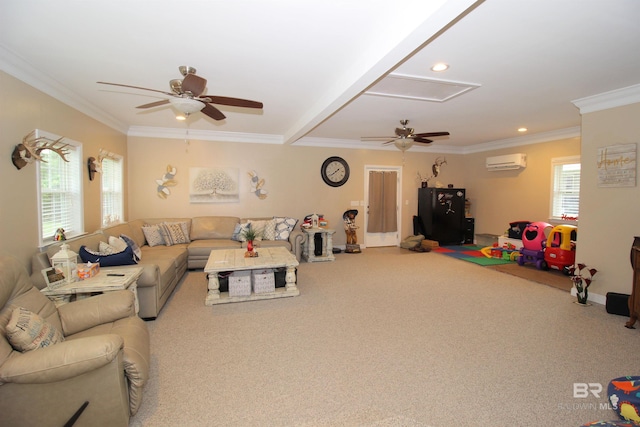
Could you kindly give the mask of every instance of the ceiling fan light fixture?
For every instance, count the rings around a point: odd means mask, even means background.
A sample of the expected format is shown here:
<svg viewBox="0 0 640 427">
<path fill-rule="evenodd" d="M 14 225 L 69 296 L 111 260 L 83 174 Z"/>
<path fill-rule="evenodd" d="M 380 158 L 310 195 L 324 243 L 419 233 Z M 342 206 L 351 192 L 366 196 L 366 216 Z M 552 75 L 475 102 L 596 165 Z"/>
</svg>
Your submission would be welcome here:
<svg viewBox="0 0 640 427">
<path fill-rule="evenodd" d="M 413 140 L 405 138 L 399 138 L 394 141 L 394 144 L 397 148 L 403 152 L 407 150 L 413 146 Z"/>
<path fill-rule="evenodd" d="M 201 111 L 205 107 L 205 103 L 194 99 L 188 98 L 175 97 L 168 100 L 176 109 L 185 114 L 189 114 Z"/>
</svg>

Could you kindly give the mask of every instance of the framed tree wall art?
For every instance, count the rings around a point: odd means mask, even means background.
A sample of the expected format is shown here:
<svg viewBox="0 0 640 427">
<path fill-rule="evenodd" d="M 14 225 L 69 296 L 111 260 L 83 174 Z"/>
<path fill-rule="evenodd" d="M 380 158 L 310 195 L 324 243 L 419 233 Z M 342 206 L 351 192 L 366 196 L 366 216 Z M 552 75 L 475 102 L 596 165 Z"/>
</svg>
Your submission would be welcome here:
<svg viewBox="0 0 640 427">
<path fill-rule="evenodd" d="M 189 195 L 191 203 L 218 203 L 239 202 L 239 168 L 215 167 L 208 168 L 200 167 L 190 168 L 189 177 Z"/>
</svg>

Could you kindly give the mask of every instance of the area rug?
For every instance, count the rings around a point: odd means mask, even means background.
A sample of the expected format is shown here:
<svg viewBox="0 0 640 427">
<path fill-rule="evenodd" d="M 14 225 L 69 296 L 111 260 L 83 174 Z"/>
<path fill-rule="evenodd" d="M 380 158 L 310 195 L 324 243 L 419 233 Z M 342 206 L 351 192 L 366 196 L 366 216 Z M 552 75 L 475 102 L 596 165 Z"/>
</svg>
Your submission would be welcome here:
<svg viewBox="0 0 640 427">
<path fill-rule="evenodd" d="M 452 257 L 484 266 L 500 265 L 507 264 L 515 264 L 515 262 L 503 259 L 486 257 L 481 251 L 483 247 L 475 245 L 456 245 L 452 246 L 444 246 L 433 249 L 432 252 L 440 253 Z"/>
<path fill-rule="evenodd" d="M 543 284 L 570 292 L 573 285 L 569 277 L 558 270 L 552 269 L 546 271 L 537 269 L 533 264 L 526 264 L 521 266 L 516 263 L 510 263 L 510 264 L 490 266 L 494 270 Z"/>
</svg>

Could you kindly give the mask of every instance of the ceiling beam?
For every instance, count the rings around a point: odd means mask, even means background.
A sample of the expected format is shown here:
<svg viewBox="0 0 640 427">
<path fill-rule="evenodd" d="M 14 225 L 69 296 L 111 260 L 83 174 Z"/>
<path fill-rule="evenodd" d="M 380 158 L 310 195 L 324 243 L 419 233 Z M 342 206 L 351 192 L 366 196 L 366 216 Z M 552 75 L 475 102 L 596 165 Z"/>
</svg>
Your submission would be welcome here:
<svg viewBox="0 0 640 427">
<path fill-rule="evenodd" d="M 283 142 L 290 145 L 304 136 L 363 92 L 370 86 L 389 72 L 414 53 L 426 45 L 443 31 L 481 4 L 485 0 L 445 0 L 442 5 L 411 31 L 407 36 L 394 46 L 387 48 L 370 50 L 354 60 L 354 65 L 343 74 L 343 78 L 335 82 L 332 91 L 327 93 L 312 106 L 299 119 L 283 136 Z M 391 33 L 394 31 L 386 28 L 384 33 Z"/>
</svg>

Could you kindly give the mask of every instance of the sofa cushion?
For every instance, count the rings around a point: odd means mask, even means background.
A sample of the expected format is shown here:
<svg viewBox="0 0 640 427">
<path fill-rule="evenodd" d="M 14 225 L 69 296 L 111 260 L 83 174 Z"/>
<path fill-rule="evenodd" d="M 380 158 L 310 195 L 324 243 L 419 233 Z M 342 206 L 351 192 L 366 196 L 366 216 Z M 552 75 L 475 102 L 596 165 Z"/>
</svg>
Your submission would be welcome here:
<svg viewBox="0 0 640 427">
<path fill-rule="evenodd" d="M 84 246 L 81 246 L 79 253 L 83 262 L 99 263 L 101 267 L 115 266 L 136 264 L 134 258 L 132 249 L 128 247 L 122 252 L 110 255 L 106 255 L 96 254 L 96 252 L 89 250 Z"/>
<path fill-rule="evenodd" d="M 191 224 L 191 231 L 190 236 L 191 240 L 208 239 L 231 239 L 236 224 L 240 222 L 238 217 L 216 216 L 207 216 L 203 217 L 193 217 Z"/>
<path fill-rule="evenodd" d="M 46 347 L 64 341 L 64 337 L 60 331 L 54 326 L 46 321 L 40 316 L 22 307 L 17 307 L 13 309 L 11 317 L 6 327 L 6 334 L 9 341 L 14 348 L 20 352 L 24 352 Z"/>
</svg>

